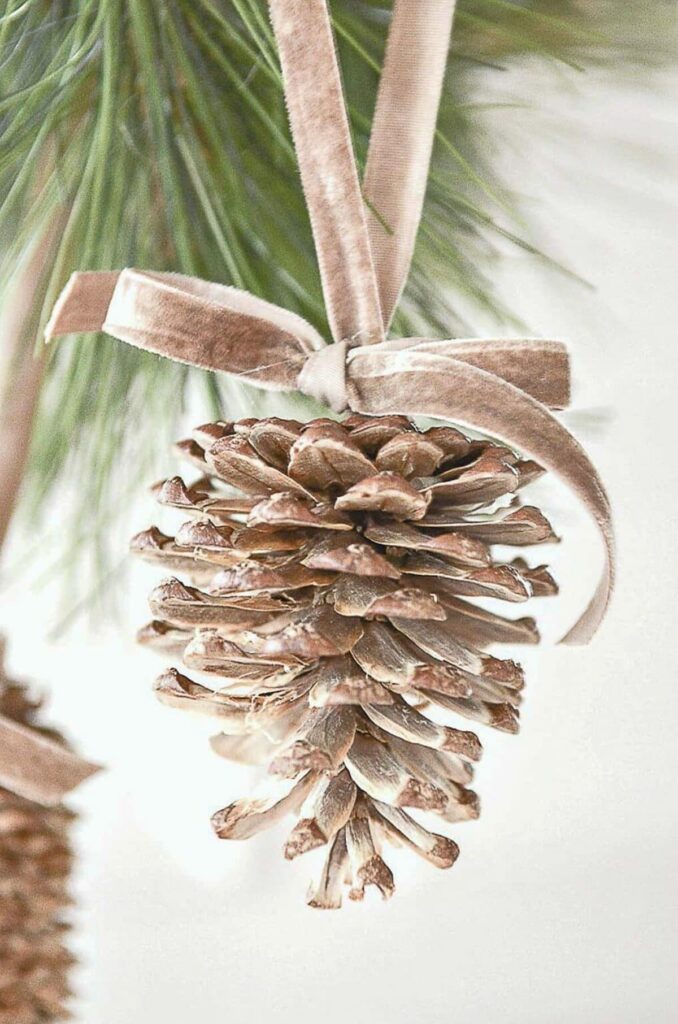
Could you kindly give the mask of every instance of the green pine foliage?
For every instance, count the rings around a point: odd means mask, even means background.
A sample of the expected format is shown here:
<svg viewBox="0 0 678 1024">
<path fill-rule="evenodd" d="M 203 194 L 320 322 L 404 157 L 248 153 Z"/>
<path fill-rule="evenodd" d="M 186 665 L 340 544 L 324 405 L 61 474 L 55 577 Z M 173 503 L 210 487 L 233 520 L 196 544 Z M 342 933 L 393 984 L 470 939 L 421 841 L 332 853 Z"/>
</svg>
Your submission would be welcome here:
<svg viewBox="0 0 678 1024">
<path fill-rule="evenodd" d="M 173 270 L 235 285 L 302 314 L 323 331 L 327 331 L 311 237 L 283 103 L 280 72 L 264 0 L 3 0 L 0 6 L 0 288 L 10 295 L 14 270 L 57 217 L 62 226 L 36 297 L 37 344 L 54 300 L 72 270 L 138 267 Z M 393 330 L 448 337 L 473 331 L 457 308 L 483 310 L 508 323 L 512 312 L 499 306 L 488 275 L 489 257 L 500 240 L 530 247 L 516 235 L 508 198 L 493 179 L 488 147 L 473 100 L 478 76 L 493 75 L 511 60 L 529 53 L 578 67 L 613 59 L 621 65 L 644 57 L 636 29 L 648 30 L 648 3 L 576 3 L 570 0 L 459 0 L 452 56 L 442 105 L 427 202 L 410 283 Z M 73 537 L 100 532 L 133 485 L 165 447 L 191 379 L 204 395 L 206 415 L 253 413 L 261 399 L 249 388 L 155 358 L 107 338 L 72 338 L 53 346 L 33 446 L 30 508 L 42 509 L 56 480 L 77 481 L 79 518 Z M 334 0 L 332 6 L 358 160 L 364 162 L 391 4 L 380 0 Z M 621 7 L 629 27 L 618 24 Z"/>
</svg>

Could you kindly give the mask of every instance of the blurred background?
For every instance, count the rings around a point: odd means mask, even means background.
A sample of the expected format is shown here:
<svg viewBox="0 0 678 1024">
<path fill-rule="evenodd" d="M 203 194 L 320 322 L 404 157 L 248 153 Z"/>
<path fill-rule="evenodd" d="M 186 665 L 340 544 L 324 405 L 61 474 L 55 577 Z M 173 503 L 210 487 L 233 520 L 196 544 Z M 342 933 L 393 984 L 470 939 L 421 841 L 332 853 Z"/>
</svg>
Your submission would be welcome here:
<svg viewBox="0 0 678 1024">
<path fill-rule="evenodd" d="M 133 645 L 134 630 L 146 620 L 145 594 L 158 574 L 141 567 L 104 584 L 118 589 L 118 613 L 90 620 L 80 597 L 70 603 L 51 567 L 70 490 L 52 492 L 43 531 L 14 527 L 7 547 L 0 613 L 12 673 L 50 689 L 49 717 L 107 770 L 79 789 L 71 803 L 80 811 L 73 946 L 77 955 L 75 1020 L 84 1024 L 129 1024 L 272 1020 L 283 1024 L 397 1022 L 512 1024 L 671 1024 L 678 1015 L 675 852 L 678 707 L 673 647 L 678 561 L 673 518 L 678 489 L 674 438 L 678 308 L 677 268 L 678 74 L 673 68 L 642 68 L 621 82 L 612 67 L 577 70 L 535 58 L 512 62 L 477 86 L 478 115 L 497 168 L 530 228 L 530 241 L 573 275 L 501 242 L 485 267 L 500 297 L 534 334 L 569 340 L 576 382 L 573 406 L 562 418 L 589 450 L 612 494 L 620 549 L 620 580 L 611 613 L 589 649 L 558 648 L 547 643 L 527 660 L 527 699 L 519 737 L 482 735 L 486 752 L 476 780 L 484 804 L 481 819 L 452 830 L 463 851 L 453 871 L 437 874 L 409 857 L 394 857 L 399 892 L 389 904 L 372 898 L 328 915 L 306 908 L 307 857 L 288 865 L 281 857 L 284 827 L 243 844 L 218 842 L 210 832 L 209 814 L 249 788 L 256 772 L 219 762 L 206 746 L 210 727 L 157 705 L 150 686 L 162 663 Z M 555 607 L 538 608 L 547 642 L 560 636 L 594 581 L 601 555 L 578 511 L 556 484 L 540 483 L 540 500 L 565 542 L 547 552 L 564 594 Z M 143 495 L 128 506 L 121 529 L 142 529 L 156 517 L 151 498 Z M 203 397 L 189 396 L 184 425 L 205 419 Z M 473 307 L 476 333 L 496 334 L 496 324 Z"/>
</svg>

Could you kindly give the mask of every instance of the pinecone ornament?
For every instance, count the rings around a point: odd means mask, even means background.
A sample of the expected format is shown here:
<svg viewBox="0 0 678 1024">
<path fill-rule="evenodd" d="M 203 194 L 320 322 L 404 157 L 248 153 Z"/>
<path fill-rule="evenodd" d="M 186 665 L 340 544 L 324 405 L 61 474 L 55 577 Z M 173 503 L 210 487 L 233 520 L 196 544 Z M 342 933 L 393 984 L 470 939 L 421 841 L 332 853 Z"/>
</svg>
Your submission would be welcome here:
<svg viewBox="0 0 678 1024">
<path fill-rule="evenodd" d="M 524 673 L 516 663 L 486 652 L 495 643 L 535 643 L 539 638 L 532 618 L 505 618 L 472 601 L 476 597 L 516 603 L 557 590 L 545 566 L 530 568 L 525 560 L 494 561 L 492 544 L 525 546 L 556 539 L 539 509 L 518 503 L 517 491 L 541 473 L 540 466 L 489 440 L 471 440 L 449 425 L 421 431 L 406 417 L 352 415 L 340 423 L 325 418 L 303 423 L 275 418 L 203 425 L 177 447 L 201 472 L 190 487 L 178 476 L 155 487 L 158 501 L 191 517 L 172 538 L 155 527 L 133 538 L 132 549 L 188 579 L 167 578 L 149 596 L 154 620 L 139 633 L 141 642 L 182 657 L 185 668 L 203 674 L 201 683 L 171 668 L 155 684 L 162 702 L 215 717 L 222 729 L 212 742 L 218 754 L 239 762 L 267 764 L 272 783 L 261 796 L 236 801 L 213 816 L 215 832 L 224 839 L 246 839 L 291 813 L 299 816 L 284 847 L 287 859 L 327 845 L 325 865 L 308 898 L 312 907 L 339 908 L 345 884 L 352 899 L 362 899 L 368 884 L 391 896 L 394 878 L 382 855 L 385 842 L 408 846 L 438 868 L 451 867 L 459 853 L 455 841 L 428 829 L 411 812 L 430 812 L 450 824 L 478 817 L 478 797 L 469 787 L 482 744 L 459 718 L 517 732 Z"/>
<path fill-rule="evenodd" d="M 72 861 L 69 832 L 74 815 L 65 806 L 45 807 L 0 788 L 0 1024 L 35 1024 L 68 1019 L 67 1003 L 69 998 L 68 974 L 74 959 L 64 944 L 68 927 L 63 915 L 70 902 L 68 890 Z M 64 742 L 59 734 L 38 724 L 39 703 L 31 700 L 23 686 L 8 680 L 0 668 L 0 714 L 31 728 L 52 740 Z"/>
</svg>

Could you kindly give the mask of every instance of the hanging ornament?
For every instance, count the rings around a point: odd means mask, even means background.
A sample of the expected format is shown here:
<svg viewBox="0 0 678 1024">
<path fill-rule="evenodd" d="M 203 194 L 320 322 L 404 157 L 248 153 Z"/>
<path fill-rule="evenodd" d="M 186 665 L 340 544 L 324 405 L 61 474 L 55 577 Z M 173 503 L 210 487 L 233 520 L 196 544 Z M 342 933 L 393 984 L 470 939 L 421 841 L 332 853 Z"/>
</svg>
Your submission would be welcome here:
<svg viewBox="0 0 678 1024">
<path fill-rule="evenodd" d="M 267 764 L 277 782 L 272 792 L 230 805 L 214 817 L 216 832 L 224 838 L 246 838 L 290 812 L 301 815 L 284 849 L 289 858 L 326 843 L 329 852 L 321 878 L 309 896 L 312 906 L 339 907 L 344 881 L 355 899 L 372 883 L 389 896 L 394 882 L 382 854 L 383 840 L 404 842 L 441 867 L 454 863 L 455 842 L 425 828 L 403 808 L 432 811 L 451 823 L 478 815 L 477 797 L 468 787 L 481 744 L 462 724 L 465 717 L 515 732 L 523 678 L 519 667 L 486 651 L 494 642 L 536 642 L 532 619 L 506 619 L 473 603 L 485 596 L 513 602 L 556 591 L 548 570 L 519 558 L 503 564 L 493 559 L 491 544 L 529 545 L 555 539 L 541 511 L 517 502 L 518 489 L 545 469 L 559 475 L 585 504 L 605 543 L 605 568 L 593 599 L 564 641 L 587 643 L 604 615 L 612 585 L 613 543 L 609 504 L 599 477 L 584 451 L 551 413 L 569 402 L 569 362 L 565 346 L 554 341 L 390 339 L 385 337 L 408 271 L 423 201 L 454 6 L 452 0 L 395 3 L 364 180 L 358 180 L 326 0 L 270 0 L 290 119 L 313 230 L 333 345 L 298 316 L 237 289 L 176 275 L 134 271 L 75 274 L 56 305 L 47 336 L 102 330 L 133 345 L 180 361 L 229 373 L 264 389 L 302 391 L 347 419 L 298 422 L 273 419 L 207 424 L 179 447 L 201 474 L 193 483 L 174 478 L 157 489 L 160 501 L 193 517 L 172 537 L 153 529 L 135 538 L 134 550 L 187 578 L 166 580 L 150 596 L 155 621 L 140 634 L 143 641 L 181 656 L 189 670 L 205 673 L 201 683 L 172 668 L 159 680 L 158 695 L 167 703 L 213 714 L 223 728 L 213 745 L 226 758 Z M 416 416 L 467 425 L 500 441 L 474 441 L 447 424 L 420 432 Z M 452 714 L 450 725 L 428 715 L 432 706 Z"/>
</svg>

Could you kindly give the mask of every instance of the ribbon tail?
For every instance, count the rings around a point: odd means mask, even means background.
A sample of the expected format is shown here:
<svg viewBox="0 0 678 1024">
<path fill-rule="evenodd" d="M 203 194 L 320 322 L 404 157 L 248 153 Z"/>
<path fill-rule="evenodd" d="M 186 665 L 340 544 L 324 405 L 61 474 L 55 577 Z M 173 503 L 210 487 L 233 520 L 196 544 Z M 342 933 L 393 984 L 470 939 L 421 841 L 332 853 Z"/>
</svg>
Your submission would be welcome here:
<svg viewBox="0 0 678 1024">
<path fill-rule="evenodd" d="M 228 373 L 267 390 L 291 390 L 308 355 L 326 345 L 322 336 L 300 316 L 241 290 L 177 274 L 142 271 L 129 268 L 122 271 L 77 273 L 72 276 L 58 299 L 46 330 L 47 340 L 70 333 L 103 331 L 140 349 L 200 368 Z"/>
<path fill-rule="evenodd" d="M 605 544 L 604 567 L 592 598 L 585 610 L 568 632 L 560 639 L 559 643 L 570 646 L 580 646 L 588 644 L 596 633 L 606 614 L 614 585 L 615 569 L 614 540 L 608 543 L 603 533 Z"/>
<path fill-rule="evenodd" d="M 491 373 L 461 361 L 410 349 L 390 353 L 376 349 L 358 349 L 349 354 L 347 385 L 350 407 L 358 412 L 375 415 L 397 411 L 413 416 L 431 416 L 460 422 L 499 437 L 532 457 L 563 480 L 578 497 L 597 526 L 605 548 L 605 565 L 594 596 L 585 611 L 560 642 L 570 644 L 585 644 L 593 637 L 605 614 L 613 587 L 615 571 L 615 547 L 609 501 L 597 471 L 579 443 L 539 401 Z"/>
<path fill-rule="evenodd" d="M 32 729 L 19 724 L 5 717 L 0 717 L 0 786 L 26 799 L 48 806 L 59 804 L 66 795 L 92 775 L 99 771 L 101 767 L 83 759 Z"/>
</svg>

